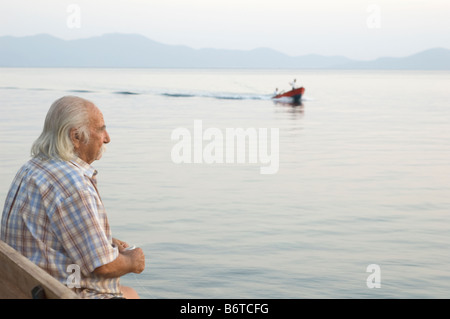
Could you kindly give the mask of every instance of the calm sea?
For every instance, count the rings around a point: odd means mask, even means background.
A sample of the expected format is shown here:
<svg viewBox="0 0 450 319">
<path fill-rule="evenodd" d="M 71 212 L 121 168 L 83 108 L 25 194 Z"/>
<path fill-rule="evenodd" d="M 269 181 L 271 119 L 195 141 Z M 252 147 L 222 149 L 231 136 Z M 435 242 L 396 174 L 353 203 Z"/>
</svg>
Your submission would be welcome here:
<svg viewBox="0 0 450 319">
<path fill-rule="evenodd" d="M 450 291 L 450 72 L 416 71 L 210 70 L 100 69 L 0 69 L 0 201 L 2 207 L 10 184 L 17 170 L 29 157 L 30 146 L 41 131 L 46 112 L 53 101 L 64 95 L 77 95 L 91 100 L 102 110 L 112 140 L 102 160 L 93 163 L 99 172 L 99 185 L 115 237 L 144 248 L 147 268 L 141 275 L 129 274 L 123 278 L 122 283 L 135 287 L 143 298 L 449 298 Z M 261 163 L 175 163 L 171 154 L 178 141 L 171 138 L 177 127 L 193 133 L 195 120 L 201 120 L 203 133 L 209 128 L 225 134 L 227 129 L 278 129 L 279 168 L 276 174 L 260 174 Z M 286 90 L 294 78 L 307 89 L 302 105 L 275 104 L 269 97 L 276 87 Z M 212 141 L 203 140 L 203 148 Z"/>
</svg>

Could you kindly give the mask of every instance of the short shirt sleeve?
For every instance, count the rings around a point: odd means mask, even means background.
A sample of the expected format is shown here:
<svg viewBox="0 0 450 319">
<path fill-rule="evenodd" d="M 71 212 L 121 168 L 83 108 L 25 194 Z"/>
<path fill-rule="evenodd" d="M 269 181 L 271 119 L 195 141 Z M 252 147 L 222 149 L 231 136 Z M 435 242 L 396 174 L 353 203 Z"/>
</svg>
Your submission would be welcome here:
<svg viewBox="0 0 450 319">
<path fill-rule="evenodd" d="M 101 218 L 98 211 L 98 198 L 87 190 L 79 190 L 67 198 L 57 207 L 51 219 L 52 227 L 59 238 L 67 254 L 80 268 L 83 274 L 88 275 L 93 272 L 96 268 L 109 263 L 116 259 L 119 253 L 117 247 L 113 247 L 111 240 L 107 235 Z"/>
</svg>

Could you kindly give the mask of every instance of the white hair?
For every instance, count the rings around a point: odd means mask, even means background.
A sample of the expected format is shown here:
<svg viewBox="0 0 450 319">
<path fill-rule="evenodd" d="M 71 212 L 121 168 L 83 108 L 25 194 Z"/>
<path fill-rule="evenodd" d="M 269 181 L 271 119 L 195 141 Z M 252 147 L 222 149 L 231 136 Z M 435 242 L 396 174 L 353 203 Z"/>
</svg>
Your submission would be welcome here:
<svg viewBox="0 0 450 319">
<path fill-rule="evenodd" d="M 89 136 L 89 119 L 88 106 L 94 103 L 76 96 L 64 96 L 53 103 L 50 108 L 45 119 L 43 131 L 36 141 L 32 144 L 31 153 L 32 157 L 41 157 L 55 159 L 61 159 L 67 161 L 71 160 L 75 156 L 74 147 L 70 135 L 71 129 L 76 129 L 81 141 L 88 144 Z"/>
</svg>

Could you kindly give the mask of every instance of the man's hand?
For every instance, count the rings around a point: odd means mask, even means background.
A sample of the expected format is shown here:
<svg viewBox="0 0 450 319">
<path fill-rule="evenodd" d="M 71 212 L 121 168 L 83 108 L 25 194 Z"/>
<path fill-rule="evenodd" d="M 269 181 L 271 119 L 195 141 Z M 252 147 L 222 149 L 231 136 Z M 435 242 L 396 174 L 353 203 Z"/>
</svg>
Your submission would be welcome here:
<svg viewBox="0 0 450 319">
<path fill-rule="evenodd" d="M 131 246 L 129 244 L 116 238 L 113 238 L 113 244 L 115 244 L 119 249 L 119 253 L 121 253 L 132 259 L 131 260 L 134 268 L 131 272 L 138 273 L 138 274 L 142 272 L 144 270 L 145 266 L 145 257 L 142 249 L 140 248 L 136 248 L 132 250 L 125 250 L 126 248 Z"/>
<path fill-rule="evenodd" d="M 113 238 L 112 241 L 114 245 L 118 247 L 120 253 L 121 252 L 126 248 L 129 247 L 129 244 L 125 242 L 115 238 Z"/>
<path fill-rule="evenodd" d="M 97 268 L 94 271 L 95 274 L 111 278 L 116 277 L 120 277 L 126 274 L 131 272 L 139 274 L 144 270 L 145 266 L 145 256 L 142 249 L 138 247 L 132 250 L 124 250 L 130 246 L 126 242 L 113 238 L 113 244 L 118 247 L 119 252 L 119 256 L 112 262 Z"/>
<path fill-rule="evenodd" d="M 132 260 L 133 269 L 131 271 L 135 273 L 140 274 L 145 268 L 145 256 L 142 249 L 138 247 L 136 248 L 131 250 L 123 251 L 122 254 L 128 257 Z"/>
</svg>

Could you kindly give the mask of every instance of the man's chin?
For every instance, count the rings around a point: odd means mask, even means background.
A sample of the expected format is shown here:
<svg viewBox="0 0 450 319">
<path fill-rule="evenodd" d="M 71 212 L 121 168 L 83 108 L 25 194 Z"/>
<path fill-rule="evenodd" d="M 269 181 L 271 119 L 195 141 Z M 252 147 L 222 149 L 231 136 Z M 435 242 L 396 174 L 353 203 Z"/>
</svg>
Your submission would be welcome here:
<svg viewBox="0 0 450 319">
<path fill-rule="evenodd" d="M 100 150 L 97 156 L 96 160 L 100 160 L 105 152 L 106 151 L 106 147 L 103 145 Z"/>
</svg>

